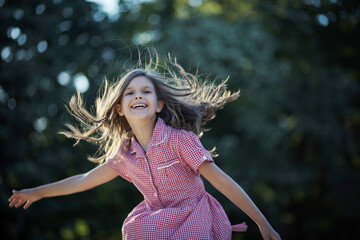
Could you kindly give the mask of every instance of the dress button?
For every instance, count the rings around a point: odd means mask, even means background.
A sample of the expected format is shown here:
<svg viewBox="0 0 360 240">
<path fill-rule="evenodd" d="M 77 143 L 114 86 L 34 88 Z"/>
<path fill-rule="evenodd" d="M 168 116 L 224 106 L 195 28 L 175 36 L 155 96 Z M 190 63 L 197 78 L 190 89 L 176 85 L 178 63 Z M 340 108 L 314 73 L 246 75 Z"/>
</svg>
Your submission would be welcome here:
<svg viewBox="0 0 360 240">
<path fill-rule="evenodd" d="M 157 193 L 154 193 L 154 196 L 157 197 Z"/>
</svg>

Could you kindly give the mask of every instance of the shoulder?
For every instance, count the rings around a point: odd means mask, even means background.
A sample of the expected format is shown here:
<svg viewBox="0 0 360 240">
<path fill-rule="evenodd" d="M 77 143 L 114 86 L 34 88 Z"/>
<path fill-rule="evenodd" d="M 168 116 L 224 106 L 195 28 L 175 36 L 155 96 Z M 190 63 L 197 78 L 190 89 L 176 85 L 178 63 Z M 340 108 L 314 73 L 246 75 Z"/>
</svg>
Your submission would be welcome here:
<svg viewBox="0 0 360 240">
<path fill-rule="evenodd" d="M 198 139 L 198 136 L 193 132 L 188 130 L 180 129 L 176 128 L 165 122 L 162 118 L 158 118 L 158 120 L 154 130 L 154 133 L 157 138 L 159 137 L 162 141 L 160 142 L 171 141 L 175 141 L 182 140 L 190 138 L 190 139 L 194 138 Z"/>
<path fill-rule="evenodd" d="M 179 154 L 178 153 L 184 146 L 193 136 L 191 135 L 193 135 L 197 136 L 193 133 L 189 131 L 174 128 L 168 125 L 164 128 L 164 132 L 166 136 L 159 144 L 156 144 L 158 148 L 163 148 L 162 152 L 163 151 L 169 151 L 175 154 Z"/>
<path fill-rule="evenodd" d="M 193 148 L 202 148 L 202 144 L 198 136 L 193 132 L 188 130 L 180 129 L 172 129 L 170 136 L 169 134 L 169 139 L 168 141 L 173 148 L 180 152 Z"/>
<path fill-rule="evenodd" d="M 199 139 L 197 135 L 194 132 L 182 129 L 177 129 L 170 126 L 166 126 L 169 128 L 167 129 L 168 137 L 167 135 L 169 142 L 175 142 L 179 143 L 185 141 L 193 140 L 195 139 Z"/>
<path fill-rule="evenodd" d="M 200 141 L 199 138 L 194 132 L 186 130 L 180 130 L 179 133 L 178 140 L 182 142 L 198 142 Z"/>
<path fill-rule="evenodd" d="M 118 160 L 116 161 L 120 161 L 124 156 L 126 156 L 131 153 L 131 139 L 124 139 L 124 140 L 120 142 L 116 148 L 115 148 L 111 154 L 107 159 L 107 161 L 112 162 Z"/>
</svg>

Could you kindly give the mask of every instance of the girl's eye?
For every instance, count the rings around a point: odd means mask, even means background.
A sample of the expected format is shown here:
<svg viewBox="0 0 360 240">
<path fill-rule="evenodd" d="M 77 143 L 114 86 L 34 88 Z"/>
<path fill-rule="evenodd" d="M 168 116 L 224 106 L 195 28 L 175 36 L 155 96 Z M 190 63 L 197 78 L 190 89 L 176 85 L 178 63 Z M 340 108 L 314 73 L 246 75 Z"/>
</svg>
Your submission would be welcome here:
<svg viewBox="0 0 360 240">
<path fill-rule="evenodd" d="M 148 90 L 147 90 L 143 92 L 147 94 L 152 92 Z"/>
<path fill-rule="evenodd" d="M 126 95 L 130 95 L 134 92 L 128 92 L 126 93 L 124 94 Z"/>
</svg>

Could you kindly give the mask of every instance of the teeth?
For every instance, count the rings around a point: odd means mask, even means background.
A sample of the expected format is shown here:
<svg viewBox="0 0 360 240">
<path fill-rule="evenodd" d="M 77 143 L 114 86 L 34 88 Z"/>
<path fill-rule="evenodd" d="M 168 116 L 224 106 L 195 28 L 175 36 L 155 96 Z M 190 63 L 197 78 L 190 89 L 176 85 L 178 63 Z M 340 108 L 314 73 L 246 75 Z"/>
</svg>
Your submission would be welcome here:
<svg viewBox="0 0 360 240">
<path fill-rule="evenodd" d="M 133 108 L 144 107 L 146 107 L 146 105 L 144 104 L 137 104 L 133 106 Z"/>
</svg>

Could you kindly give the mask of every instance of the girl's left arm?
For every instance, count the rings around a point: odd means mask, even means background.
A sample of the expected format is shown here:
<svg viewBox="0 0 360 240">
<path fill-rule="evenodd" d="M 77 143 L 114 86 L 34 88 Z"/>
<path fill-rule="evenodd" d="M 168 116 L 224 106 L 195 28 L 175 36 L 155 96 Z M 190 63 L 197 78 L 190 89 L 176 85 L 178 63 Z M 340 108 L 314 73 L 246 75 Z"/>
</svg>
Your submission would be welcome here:
<svg viewBox="0 0 360 240">
<path fill-rule="evenodd" d="M 241 187 L 230 177 L 225 173 L 213 162 L 206 161 L 201 164 L 198 171 L 203 176 L 218 190 L 223 194 L 250 217 L 258 226 L 264 240 L 280 240 L 279 234 L 274 230 L 265 217 L 260 211 L 249 197 Z"/>
</svg>

